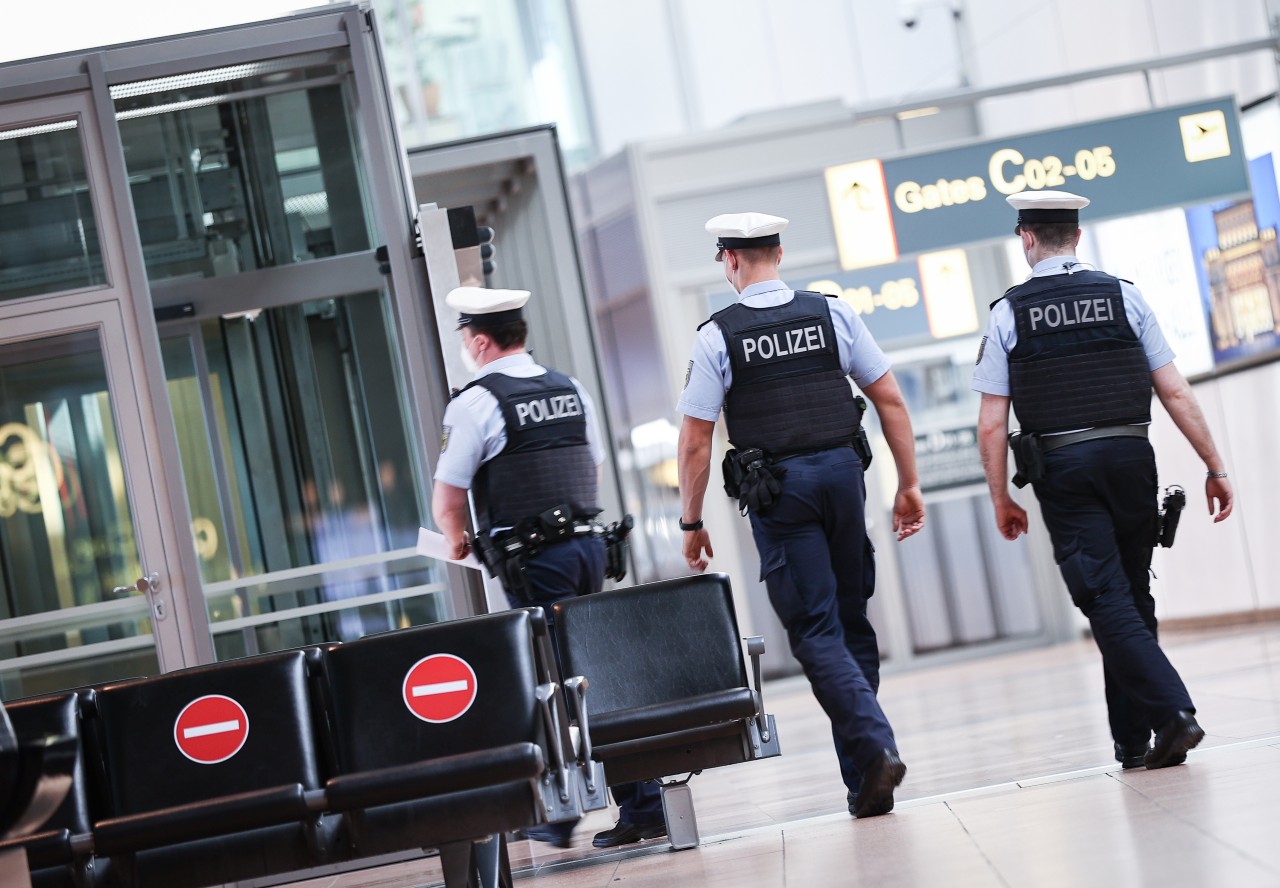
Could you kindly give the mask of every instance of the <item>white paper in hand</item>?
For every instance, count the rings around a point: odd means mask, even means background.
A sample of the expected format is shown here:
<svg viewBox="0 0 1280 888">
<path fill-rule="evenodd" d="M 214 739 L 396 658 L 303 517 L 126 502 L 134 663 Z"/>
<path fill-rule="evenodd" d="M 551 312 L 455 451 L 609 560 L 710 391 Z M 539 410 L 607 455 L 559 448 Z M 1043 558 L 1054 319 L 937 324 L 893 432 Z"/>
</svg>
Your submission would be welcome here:
<svg viewBox="0 0 1280 888">
<path fill-rule="evenodd" d="M 420 527 L 416 549 L 417 553 L 434 559 L 447 561 L 480 571 L 482 567 L 473 550 L 464 559 L 452 559 L 451 550 L 442 534 Z"/>
</svg>

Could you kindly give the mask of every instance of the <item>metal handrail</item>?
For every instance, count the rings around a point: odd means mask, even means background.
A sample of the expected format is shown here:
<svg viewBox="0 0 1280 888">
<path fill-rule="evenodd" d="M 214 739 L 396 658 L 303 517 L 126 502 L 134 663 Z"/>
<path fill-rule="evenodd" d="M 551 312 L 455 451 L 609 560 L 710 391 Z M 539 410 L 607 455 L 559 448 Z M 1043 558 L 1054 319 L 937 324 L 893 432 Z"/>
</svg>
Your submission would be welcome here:
<svg viewBox="0 0 1280 888">
<path fill-rule="evenodd" d="M 215 596 L 247 590 L 251 600 L 272 595 L 313 588 L 330 583 L 344 582 L 381 577 L 421 559 L 425 566 L 435 561 L 418 554 L 413 547 L 305 567 L 293 568 L 207 584 L 201 590 L 206 601 Z M 15 641 L 149 617 L 149 606 L 145 596 L 135 594 L 125 598 L 0 620 L 0 643 Z M 444 584 L 428 584 L 401 590 L 394 590 L 272 612 L 266 622 L 279 620 L 298 611 L 318 613 L 366 604 L 375 604 L 410 596 L 404 593 L 414 590 L 442 591 Z M 215 634 L 235 628 L 250 616 L 210 624 Z M 67 650 L 87 651 L 93 644 Z"/>
</svg>

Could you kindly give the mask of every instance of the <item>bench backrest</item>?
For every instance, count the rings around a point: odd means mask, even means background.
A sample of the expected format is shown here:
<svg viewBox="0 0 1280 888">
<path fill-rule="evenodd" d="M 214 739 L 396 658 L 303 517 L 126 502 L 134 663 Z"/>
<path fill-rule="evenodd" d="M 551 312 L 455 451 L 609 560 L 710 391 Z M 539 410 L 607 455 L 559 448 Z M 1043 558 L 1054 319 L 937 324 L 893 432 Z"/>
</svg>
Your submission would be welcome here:
<svg viewBox="0 0 1280 888">
<path fill-rule="evenodd" d="M 666 580 L 562 601 L 553 605 L 556 639 L 565 676 L 584 675 L 589 681 L 588 711 L 603 713 L 636 708 L 731 688 L 748 687 L 730 584 L 723 573 Z"/>
<path fill-rule="evenodd" d="M 76 736 L 83 745 L 78 716 L 78 695 L 72 691 L 10 702 L 5 705 L 19 742 L 32 742 L 47 736 Z M 91 820 L 82 744 L 77 757 L 72 785 L 60 807 L 47 821 L 43 830 L 66 829 L 73 834 L 83 834 L 89 832 Z"/>
<path fill-rule="evenodd" d="M 125 816 L 255 790 L 297 783 L 308 789 L 320 788 L 304 651 L 294 650 L 186 669 L 159 676 L 105 685 L 97 691 L 94 707 L 108 769 L 109 816 Z"/>
<path fill-rule="evenodd" d="M 458 753 L 528 741 L 538 736 L 537 703 L 534 693 L 537 678 L 530 613 L 517 610 L 377 634 L 333 648 L 326 653 L 325 666 L 340 772 L 347 773 L 379 769 Z"/>
</svg>

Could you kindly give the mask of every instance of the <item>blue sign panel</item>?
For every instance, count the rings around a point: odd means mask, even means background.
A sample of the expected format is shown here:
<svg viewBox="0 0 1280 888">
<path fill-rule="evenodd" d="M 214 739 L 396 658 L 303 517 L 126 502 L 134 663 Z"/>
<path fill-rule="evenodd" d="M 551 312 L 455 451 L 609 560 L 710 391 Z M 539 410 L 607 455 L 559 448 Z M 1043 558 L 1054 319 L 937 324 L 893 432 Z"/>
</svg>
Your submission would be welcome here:
<svg viewBox="0 0 1280 888">
<path fill-rule="evenodd" d="M 1174 206 L 1185 206 L 1247 193 L 1249 185 L 1236 108 L 1233 99 L 1221 99 L 1048 131 L 994 140 L 952 150 L 885 161 L 862 161 L 828 169 L 826 175 L 843 267 L 866 267 L 904 255 L 1011 235 L 1017 216 L 1004 197 L 1026 190 L 1063 190 L 1080 194 L 1092 200 L 1082 218 L 1087 222 Z"/>
<path fill-rule="evenodd" d="M 930 339 L 930 328 L 917 262 L 907 261 L 867 268 L 851 272 L 842 272 L 796 282 L 795 287 L 838 296 L 853 305 L 881 347 L 899 342 Z"/>
</svg>

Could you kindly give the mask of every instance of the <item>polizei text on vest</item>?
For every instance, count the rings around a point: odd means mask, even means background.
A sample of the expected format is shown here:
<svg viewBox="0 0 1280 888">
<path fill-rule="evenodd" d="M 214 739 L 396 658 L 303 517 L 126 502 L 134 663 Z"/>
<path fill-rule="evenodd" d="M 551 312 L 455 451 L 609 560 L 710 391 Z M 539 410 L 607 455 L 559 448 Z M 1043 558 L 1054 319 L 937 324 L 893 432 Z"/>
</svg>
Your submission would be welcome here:
<svg viewBox="0 0 1280 888">
<path fill-rule="evenodd" d="M 1039 331 L 1042 327 L 1055 328 L 1084 324 L 1108 323 L 1115 320 L 1111 300 L 1107 298 L 1089 298 L 1029 307 L 1028 318 L 1033 332 Z"/>
<path fill-rule="evenodd" d="M 754 358 L 769 360 L 826 348 L 823 325 L 818 324 L 806 327 L 765 334 L 755 337 L 747 337 L 742 340 L 744 362 L 750 363 Z"/>
<path fill-rule="evenodd" d="M 565 394 L 517 402 L 514 409 L 521 428 L 531 423 L 535 424 L 582 415 L 582 408 L 577 394 Z"/>
</svg>

